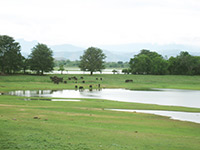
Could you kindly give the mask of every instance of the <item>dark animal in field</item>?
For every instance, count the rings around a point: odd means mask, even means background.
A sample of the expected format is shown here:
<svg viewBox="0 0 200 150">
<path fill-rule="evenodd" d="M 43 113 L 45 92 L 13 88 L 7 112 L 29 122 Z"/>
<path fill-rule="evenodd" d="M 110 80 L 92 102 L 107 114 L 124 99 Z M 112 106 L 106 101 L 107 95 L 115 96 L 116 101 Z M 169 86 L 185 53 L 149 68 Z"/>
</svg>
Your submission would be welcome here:
<svg viewBox="0 0 200 150">
<path fill-rule="evenodd" d="M 80 77 L 80 79 L 85 79 L 82 77 Z"/>
<path fill-rule="evenodd" d="M 85 87 L 81 86 L 80 85 L 79 90 L 84 90 L 84 88 Z"/>
<path fill-rule="evenodd" d="M 78 87 L 76 84 L 75 86 L 76 90 Z"/>
<path fill-rule="evenodd" d="M 90 90 L 92 87 L 92 85 L 89 85 Z"/>
<path fill-rule="evenodd" d="M 74 76 L 72 77 L 68 77 L 68 80 L 78 80 L 78 78 Z"/>
<path fill-rule="evenodd" d="M 78 80 L 78 78 L 74 76 L 72 77 L 71 78 L 71 79 Z"/>
<path fill-rule="evenodd" d="M 134 81 L 132 80 L 127 79 L 126 81 L 125 79 L 125 83 L 129 83 Z"/>
<path fill-rule="evenodd" d="M 65 79 L 64 83 L 66 84 L 67 82 Z"/>
<path fill-rule="evenodd" d="M 40 119 L 40 118 L 36 116 L 34 117 L 32 118 L 34 119 Z"/>
<path fill-rule="evenodd" d="M 59 82 L 60 81 L 56 80 L 52 82 L 54 82 L 54 84 L 59 84 Z"/>
<path fill-rule="evenodd" d="M 63 78 L 60 78 L 56 76 L 52 77 L 49 78 L 53 81 L 51 82 L 54 82 L 54 84 L 59 84 L 59 82 L 63 82 Z"/>
<path fill-rule="evenodd" d="M 100 80 L 103 80 L 101 77 Z"/>
<path fill-rule="evenodd" d="M 100 88 L 100 84 L 98 84 L 98 88 Z"/>
<path fill-rule="evenodd" d="M 85 83 L 85 81 L 82 81 L 82 83 Z"/>
</svg>

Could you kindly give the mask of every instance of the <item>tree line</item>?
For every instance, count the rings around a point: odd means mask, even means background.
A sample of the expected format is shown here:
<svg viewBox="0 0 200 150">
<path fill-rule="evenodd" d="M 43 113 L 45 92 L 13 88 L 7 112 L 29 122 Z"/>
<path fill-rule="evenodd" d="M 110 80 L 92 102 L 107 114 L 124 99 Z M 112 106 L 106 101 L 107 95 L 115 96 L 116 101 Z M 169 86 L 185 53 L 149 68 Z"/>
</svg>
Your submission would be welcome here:
<svg viewBox="0 0 200 150">
<path fill-rule="evenodd" d="M 140 53 L 131 58 L 129 62 L 123 62 L 119 61 L 114 63 L 112 62 L 105 62 L 106 56 L 101 49 L 94 47 L 90 47 L 84 51 L 84 54 L 80 57 L 80 61 L 72 61 L 68 60 L 56 61 L 53 58 L 53 51 L 44 44 L 39 43 L 34 47 L 33 47 L 30 55 L 26 58 L 21 55 L 21 47 L 19 43 L 15 41 L 12 37 L 5 35 L 0 35 L 0 74 L 10 74 L 22 71 L 26 73 L 27 69 L 39 75 L 43 75 L 45 71 L 46 72 L 53 71 L 53 66 L 59 65 L 61 71 L 63 71 L 65 65 L 78 66 L 83 71 L 90 71 L 91 76 L 96 71 L 102 72 L 102 68 L 103 69 L 111 67 L 126 68 L 121 71 L 126 74 L 132 73 L 130 74 L 141 74 L 164 75 L 168 74 L 173 75 L 200 75 L 200 56 L 193 56 L 186 52 L 182 52 L 175 57 L 170 57 L 169 59 L 165 58 L 161 55 L 156 52 L 151 52 L 153 51 L 142 49 Z"/>
<path fill-rule="evenodd" d="M 54 63 L 53 55 L 53 51 L 44 44 L 39 43 L 34 47 L 33 47 L 30 55 L 26 58 L 21 55 L 21 47 L 19 43 L 15 41 L 12 37 L 5 35 L 0 35 L 0 74 L 10 74 L 18 72 L 22 70 L 23 70 L 24 74 L 25 74 L 27 70 L 30 70 L 34 72 L 39 75 L 43 75 L 45 73 L 43 72 L 48 72 L 53 71 Z M 100 71 L 100 73 L 102 69 L 105 69 L 104 60 L 106 57 L 102 50 L 98 48 L 92 47 L 91 47 L 84 51 L 83 57 L 82 55 L 80 58 L 79 66 L 81 70 L 86 71 L 90 71 L 90 72 L 92 76 L 93 72 Z M 65 69 L 61 65 L 60 70 L 62 71 Z"/>
<path fill-rule="evenodd" d="M 12 74 L 21 71 L 22 69 L 25 74 L 26 72 L 26 70 L 32 70 L 32 71 L 42 75 L 44 72 L 48 72 L 53 70 L 53 65 L 54 67 L 53 60 L 53 52 L 49 47 L 48 49 L 47 45 L 38 43 L 35 47 L 32 48 L 32 51 L 30 55 L 26 59 L 25 57 L 21 55 L 21 47 L 19 43 L 15 41 L 12 37 L 5 35 L 0 35 L 0 73 L 3 74 Z"/>
<path fill-rule="evenodd" d="M 62 59 L 63 60 L 54 60 L 54 63 L 55 67 L 60 67 L 62 66 L 66 68 L 69 67 L 79 67 L 80 61 L 81 60 L 73 60 L 75 61 L 67 59 L 66 60 Z M 125 68 L 128 68 L 129 66 L 129 62 L 117 61 L 119 62 L 105 62 L 105 68 L 123 68 L 121 69 Z"/>
<path fill-rule="evenodd" d="M 131 58 L 129 63 L 130 67 L 130 70 L 132 74 L 143 74 L 162 75 L 168 75 L 166 74 L 175 75 L 200 75 L 200 56 L 193 56 L 191 55 L 187 52 L 180 52 L 180 54 L 175 57 L 172 56 L 168 59 L 165 58 L 161 55 L 155 52 L 151 52 L 150 50 L 141 50 L 139 54 L 135 55 L 134 58 Z"/>
</svg>

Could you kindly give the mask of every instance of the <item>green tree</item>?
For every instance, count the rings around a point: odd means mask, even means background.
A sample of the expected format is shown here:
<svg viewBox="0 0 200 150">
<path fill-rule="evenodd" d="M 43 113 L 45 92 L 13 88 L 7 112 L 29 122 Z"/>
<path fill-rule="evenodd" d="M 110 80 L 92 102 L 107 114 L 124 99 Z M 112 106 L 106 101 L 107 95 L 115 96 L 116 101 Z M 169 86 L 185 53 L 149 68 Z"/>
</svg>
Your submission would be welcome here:
<svg viewBox="0 0 200 150">
<path fill-rule="evenodd" d="M 118 71 L 114 69 L 113 71 L 112 69 L 113 74 L 119 73 L 118 72 Z"/>
<path fill-rule="evenodd" d="M 39 74 L 43 75 L 44 72 L 49 72 L 53 70 L 54 63 L 53 60 L 53 56 L 52 58 L 53 53 L 51 49 L 46 46 L 48 45 L 38 43 L 32 50 L 31 54 L 29 56 L 30 69 L 37 72 L 37 74 Z"/>
<path fill-rule="evenodd" d="M 142 55 L 138 55 L 137 57 L 137 55 L 133 58 L 131 59 L 129 65 L 130 63 L 130 66 L 132 74 L 149 74 L 151 69 L 151 60 L 147 55 L 143 54 Z"/>
<path fill-rule="evenodd" d="M 188 52 L 180 52 L 180 54 L 178 56 L 174 57 L 170 57 L 169 61 L 168 59 L 169 64 L 169 68 L 168 69 L 170 73 L 170 74 L 185 75 L 192 75 L 197 73 L 198 64 L 199 60 L 198 62 L 198 57 L 191 56 Z"/>
<path fill-rule="evenodd" d="M 80 57 L 80 64 L 79 66 L 82 71 L 90 71 L 91 76 L 94 73 L 92 72 L 100 71 L 100 73 L 102 69 L 105 69 L 104 62 L 104 60 L 106 57 L 102 50 L 98 48 L 93 47 L 89 47 L 86 51 L 85 49 L 83 56 Z"/>
<path fill-rule="evenodd" d="M 123 62 L 122 61 L 118 61 L 117 63 L 120 68 L 123 68 L 124 66 Z"/>
<path fill-rule="evenodd" d="M 29 63 L 29 59 L 22 56 L 22 69 L 24 74 L 26 74 L 26 70 L 30 69 Z"/>
<path fill-rule="evenodd" d="M 200 56 L 194 56 L 195 61 L 194 59 L 195 63 L 194 68 L 193 67 L 194 71 L 194 75 L 200 75 Z"/>
<path fill-rule="evenodd" d="M 158 75 L 163 75 L 168 74 L 168 61 L 162 58 L 164 57 L 161 56 L 157 56 L 153 58 L 152 61 L 151 74 Z"/>
<path fill-rule="evenodd" d="M 169 67 L 168 65 L 168 70 L 170 74 L 178 74 L 178 72 L 177 68 L 178 62 L 176 58 L 172 56 L 171 56 L 168 61 Z"/>
<path fill-rule="evenodd" d="M 20 53 L 21 48 L 18 42 L 15 42 L 15 40 L 13 38 L 6 35 L 0 35 L 0 71 L 4 73 L 15 73 L 15 72 L 20 70 L 21 68 L 22 62 L 22 58 L 21 51 Z"/>
<path fill-rule="evenodd" d="M 65 69 L 64 70 L 64 65 L 60 65 L 58 70 L 62 72 L 60 73 L 63 74 L 63 72 Z"/>
<path fill-rule="evenodd" d="M 130 74 L 131 73 L 131 69 L 130 68 L 126 69 L 127 68 L 123 69 L 122 68 L 122 73 L 126 74 Z"/>
<path fill-rule="evenodd" d="M 182 75 L 191 75 L 193 74 L 193 70 L 195 66 L 195 61 L 193 56 L 192 56 L 187 52 L 180 52 L 180 55 L 177 57 L 178 61 L 178 65 L 179 73 Z"/>
<path fill-rule="evenodd" d="M 139 54 L 134 56 L 134 58 L 131 58 L 129 63 L 130 65 L 131 70 L 132 74 L 138 73 L 139 74 L 154 74 L 158 75 L 167 74 L 168 64 L 167 60 L 166 60 L 159 54 L 155 52 L 152 52 L 148 50 L 141 50 Z"/>
</svg>

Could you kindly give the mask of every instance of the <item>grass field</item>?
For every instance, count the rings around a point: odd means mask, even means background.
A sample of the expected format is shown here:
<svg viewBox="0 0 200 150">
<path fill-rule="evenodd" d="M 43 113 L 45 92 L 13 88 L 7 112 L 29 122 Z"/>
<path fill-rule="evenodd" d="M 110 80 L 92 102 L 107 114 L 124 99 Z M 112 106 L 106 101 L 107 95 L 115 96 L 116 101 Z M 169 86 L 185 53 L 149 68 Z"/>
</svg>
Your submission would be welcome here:
<svg viewBox="0 0 200 150">
<path fill-rule="evenodd" d="M 120 102 L 92 99 L 83 99 L 79 102 L 61 102 L 41 101 L 37 100 L 31 101 L 23 101 L 24 97 L 0 95 L 0 149 L 20 149 L 24 150 L 31 149 L 48 149 L 85 150 L 198 150 L 200 146 L 200 124 L 182 121 L 171 120 L 168 117 L 139 113 L 117 112 L 105 110 L 108 108 L 129 109 L 144 109 L 167 110 L 195 112 L 200 112 L 199 108 L 174 107 L 145 104 Z M 75 75 L 78 77 L 83 76 L 86 83 L 76 83 L 87 87 L 91 84 L 95 86 L 100 83 L 102 87 L 109 88 L 146 89 L 157 88 L 167 88 L 190 89 L 200 90 L 200 76 L 154 76 L 120 75 L 96 75 L 92 76 L 86 75 Z M 73 89 L 75 84 L 69 80 L 67 84 L 63 84 L 56 85 L 50 82 L 49 76 L 12 75 L 14 76 L 0 76 L 0 92 L 23 89 Z M 133 79 L 134 83 L 125 83 L 124 79 Z M 66 79 L 71 75 L 61 75 Z M 103 81 L 95 79 L 102 77 Z"/>
<path fill-rule="evenodd" d="M 92 76 L 84 74 L 83 75 L 73 75 L 67 74 L 69 75 L 56 75 L 60 77 L 65 77 L 63 78 L 69 82 L 67 84 L 63 84 L 63 83 L 58 85 L 51 82 L 49 77 L 54 75 L 39 76 L 23 75 L 4 76 L 0 76 L 0 92 L 13 90 L 42 89 L 74 89 L 75 84 L 74 81 L 68 81 L 67 78 L 70 77 L 75 76 L 79 78 L 83 76 L 86 83 L 82 84 L 82 80 L 78 80 L 77 86 L 78 85 L 85 86 L 83 87 L 88 88 L 90 84 L 91 85 L 96 86 L 100 83 L 102 88 L 123 88 L 139 90 L 148 90 L 152 88 L 159 88 L 182 89 L 187 89 L 200 90 L 200 76 L 172 76 L 168 75 L 164 76 L 146 75 L 120 75 L 116 74 L 116 75 L 97 74 Z M 132 79 L 134 83 L 125 83 L 126 78 L 127 79 Z M 97 78 L 103 78 L 103 80 L 102 81 L 98 80 L 95 79 Z"/>
</svg>

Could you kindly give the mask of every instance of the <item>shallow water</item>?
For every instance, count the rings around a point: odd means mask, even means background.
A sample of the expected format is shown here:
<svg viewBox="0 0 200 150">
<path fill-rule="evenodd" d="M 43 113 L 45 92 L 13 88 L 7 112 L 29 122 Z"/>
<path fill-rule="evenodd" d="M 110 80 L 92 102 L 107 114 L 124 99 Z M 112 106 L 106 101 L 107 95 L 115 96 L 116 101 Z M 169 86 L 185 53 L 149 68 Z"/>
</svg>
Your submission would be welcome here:
<svg viewBox="0 0 200 150">
<path fill-rule="evenodd" d="M 170 119 L 185 121 L 195 122 L 196 123 L 200 123 L 200 113 L 194 113 L 186 112 L 172 111 L 168 111 L 152 110 L 137 110 L 121 109 L 106 109 L 108 110 L 119 111 L 132 112 L 145 113 L 158 115 L 170 117 Z"/>
<path fill-rule="evenodd" d="M 29 101 L 35 100 L 48 101 L 64 101 L 77 102 L 81 101 L 82 100 L 68 99 L 42 99 L 30 98 L 26 98 L 22 100 Z"/>
<path fill-rule="evenodd" d="M 128 102 L 132 102 L 143 103 L 152 104 L 167 105 L 176 106 L 193 107 L 200 108 L 200 91 L 194 90 L 187 90 L 165 89 L 159 89 L 162 91 L 137 91 L 121 89 L 104 89 L 100 90 L 95 90 L 91 91 L 87 90 L 82 91 L 70 90 L 51 90 L 23 91 L 15 91 L 9 92 L 10 95 L 14 95 L 32 97 L 42 97 L 73 98 L 90 98 L 103 99 L 119 101 Z"/>
<path fill-rule="evenodd" d="M 82 100 L 78 100 L 68 99 L 51 99 L 51 101 L 63 101 L 68 102 L 66 101 L 74 102 L 78 102 Z"/>
<path fill-rule="evenodd" d="M 63 74 L 90 74 L 90 71 L 86 71 L 76 70 L 71 70 L 69 71 L 63 71 Z M 101 71 L 103 72 L 93 72 L 93 74 L 113 74 L 112 70 L 114 69 L 105 69 L 103 70 Z M 49 73 L 45 73 L 48 74 L 61 74 L 61 71 L 55 71 L 55 70 Z M 122 70 L 120 69 L 116 70 L 119 71 L 115 74 L 122 74 Z"/>
</svg>

